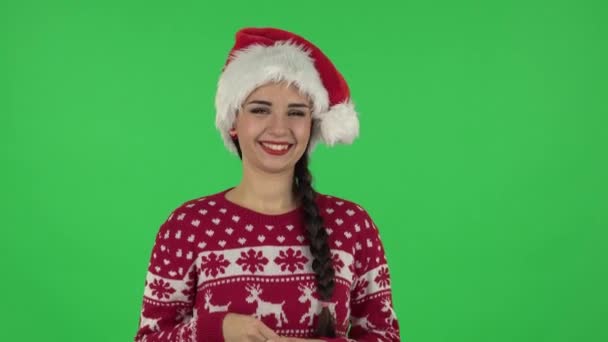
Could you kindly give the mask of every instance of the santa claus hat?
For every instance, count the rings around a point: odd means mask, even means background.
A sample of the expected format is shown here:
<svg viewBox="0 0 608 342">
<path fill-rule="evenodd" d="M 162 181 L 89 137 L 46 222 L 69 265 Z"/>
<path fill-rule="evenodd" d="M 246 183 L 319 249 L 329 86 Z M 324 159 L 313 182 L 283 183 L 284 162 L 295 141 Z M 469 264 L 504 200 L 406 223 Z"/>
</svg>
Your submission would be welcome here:
<svg viewBox="0 0 608 342">
<path fill-rule="evenodd" d="M 313 101 L 312 116 L 314 124 L 308 150 L 309 154 L 319 141 L 329 146 L 337 144 L 351 144 L 359 134 L 359 124 L 358 115 L 350 98 L 350 92 L 347 84 L 343 77 L 333 64 L 318 47 L 302 37 L 290 32 L 275 28 L 245 28 L 237 31 L 235 42 L 220 76 L 215 102 L 216 110 L 216 127 L 220 132 L 227 148 L 237 155 L 236 147 L 228 132 L 233 126 L 237 111 L 250 93 L 260 86 L 270 81 L 287 81 L 297 86 L 299 90 L 310 97 Z"/>
</svg>

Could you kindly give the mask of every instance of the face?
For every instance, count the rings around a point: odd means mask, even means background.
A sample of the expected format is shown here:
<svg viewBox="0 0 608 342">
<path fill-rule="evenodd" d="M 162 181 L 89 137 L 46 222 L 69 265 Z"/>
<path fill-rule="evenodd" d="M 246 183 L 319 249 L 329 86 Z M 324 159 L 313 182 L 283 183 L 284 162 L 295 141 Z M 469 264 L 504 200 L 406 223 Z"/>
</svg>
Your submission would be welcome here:
<svg viewBox="0 0 608 342">
<path fill-rule="evenodd" d="M 242 153 L 243 167 L 252 167 L 264 172 L 271 173 L 292 172 L 295 165 L 305 151 L 310 137 L 312 120 L 312 104 L 308 97 L 300 93 L 296 86 L 282 83 L 271 83 L 258 87 L 246 98 L 237 115 L 234 126 Z"/>
</svg>

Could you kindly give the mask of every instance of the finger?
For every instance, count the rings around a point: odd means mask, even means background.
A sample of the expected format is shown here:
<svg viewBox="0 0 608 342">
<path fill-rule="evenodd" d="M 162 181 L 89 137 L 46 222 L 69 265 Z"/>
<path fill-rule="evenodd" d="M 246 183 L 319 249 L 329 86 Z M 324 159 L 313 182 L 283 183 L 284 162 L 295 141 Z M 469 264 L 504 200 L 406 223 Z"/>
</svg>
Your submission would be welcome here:
<svg viewBox="0 0 608 342">
<path fill-rule="evenodd" d="M 291 339 L 287 337 L 285 337 L 279 336 L 278 338 L 274 338 L 268 341 L 269 342 L 291 342 Z"/>
<path fill-rule="evenodd" d="M 252 335 L 250 335 L 248 340 L 251 342 L 264 342 L 268 340 L 259 332 Z"/>
<path fill-rule="evenodd" d="M 287 337 L 280 337 L 279 341 L 272 341 L 275 342 L 292 342 L 294 341 L 293 338 Z"/>
<path fill-rule="evenodd" d="M 273 339 L 272 338 L 272 342 L 290 342 L 291 340 L 291 338 L 282 336 L 277 337 L 279 338 Z"/>
<path fill-rule="evenodd" d="M 273 341 L 276 342 L 304 342 L 313 341 L 311 340 L 303 339 L 294 337 L 284 336 L 280 336 L 280 340 L 278 341 Z"/>
<path fill-rule="evenodd" d="M 279 342 L 281 338 L 278 334 L 277 334 L 271 329 L 264 324 L 262 322 L 260 325 L 260 333 L 264 338 L 264 340 L 272 340 L 268 342 Z"/>
</svg>

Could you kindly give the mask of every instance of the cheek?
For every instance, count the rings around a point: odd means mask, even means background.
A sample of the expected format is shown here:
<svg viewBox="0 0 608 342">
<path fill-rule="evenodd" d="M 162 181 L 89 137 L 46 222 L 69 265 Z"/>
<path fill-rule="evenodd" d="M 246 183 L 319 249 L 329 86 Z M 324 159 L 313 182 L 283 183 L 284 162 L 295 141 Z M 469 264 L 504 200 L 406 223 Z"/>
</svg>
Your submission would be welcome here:
<svg viewBox="0 0 608 342">
<path fill-rule="evenodd" d="M 240 134 L 244 137 L 251 138 L 255 138 L 259 133 L 261 129 L 260 125 L 253 121 L 249 121 L 243 120 L 240 124 L 239 128 L 240 130 Z"/>
<path fill-rule="evenodd" d="M 297 136 L 298 140 L 304 140 L 304 141 L 308 140 L 309 136 L 310 136 L 311 130 L 310 122 L 306 123 L 299 124 L 294 126 L 293 130 L 295 135 Z"/>
</svg>

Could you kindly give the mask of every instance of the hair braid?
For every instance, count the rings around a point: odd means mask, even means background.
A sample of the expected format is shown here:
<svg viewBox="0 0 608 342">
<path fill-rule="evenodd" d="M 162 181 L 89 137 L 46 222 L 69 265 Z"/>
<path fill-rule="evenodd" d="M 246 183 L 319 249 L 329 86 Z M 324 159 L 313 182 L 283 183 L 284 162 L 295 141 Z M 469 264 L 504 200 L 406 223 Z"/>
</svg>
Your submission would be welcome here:
<svg viewBox="0 0 608 342">
<path fill-rule="evenodd" d="M 316 194 L 312 186 L 312 175 L 308 168 L 308 156 L 306 152 L 296 164 L 294 174 L 294 192 L 297 198 L 301 201 L 304 211 L 304 221 L 313 259 L 312 267 L 315 274 L 319 296 L 321 300 L 326 301 L 331 300 L 335 287 L 335 273 L 332 262 L 332 258 L 328 242 L 328 236 L 326 231 L 323 226 L 323 220 L 315 201 Z M 316 336 L 335 337 L 335 322 L 333 316 L 328 308 L 324 307 L 319 316 L 318 323 L 315 330 Z"/>
</svg>

